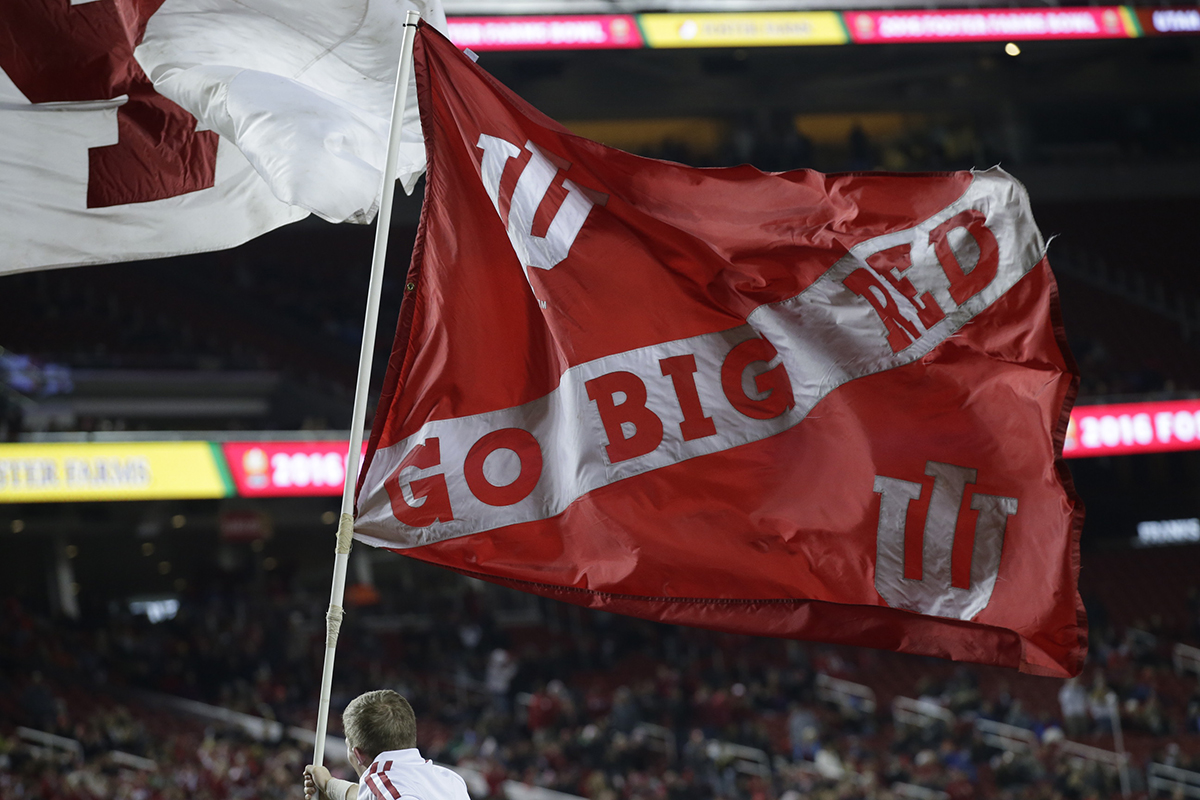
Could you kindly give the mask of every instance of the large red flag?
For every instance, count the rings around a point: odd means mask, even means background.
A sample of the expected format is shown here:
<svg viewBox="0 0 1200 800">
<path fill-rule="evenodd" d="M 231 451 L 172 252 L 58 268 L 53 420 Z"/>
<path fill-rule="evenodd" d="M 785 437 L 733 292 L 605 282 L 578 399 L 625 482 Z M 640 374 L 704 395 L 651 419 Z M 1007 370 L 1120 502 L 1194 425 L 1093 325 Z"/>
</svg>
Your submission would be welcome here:
<svg viewBox="0 0 1200 800">
<path fill-rule="evenodd" d="M 745 633 L 840 642 L 1008 666 L 1043 675 L 1078 674 L 1085 653 L 1085 622 L 1076 587 L 1081 509 L 1060 454 L 1078 378 L 1059 325 L 1054 281 L 1022 185 L 1002 171 L 913 174 L 763 173 L 753 168 L 699 169 L 633 156 L 572 135 L 503 88 L 429 27 L 421 27 L 414 56 L 429 166 L 424 209 L 398 330 L 358 497 L 357 539 L 481 578 L 573 603 L 657 620 Z"/>
</svg>

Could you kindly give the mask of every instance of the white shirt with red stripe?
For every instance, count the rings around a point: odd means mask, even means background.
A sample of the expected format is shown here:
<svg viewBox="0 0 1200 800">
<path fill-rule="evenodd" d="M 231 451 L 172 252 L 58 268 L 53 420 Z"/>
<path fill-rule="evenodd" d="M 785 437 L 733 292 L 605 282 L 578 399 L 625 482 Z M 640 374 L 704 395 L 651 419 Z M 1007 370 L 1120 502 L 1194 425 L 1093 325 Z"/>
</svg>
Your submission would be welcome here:
<svg viewBox="0 0 1200 800">
<path fill-rule="evenodd" d="M 455 772 L 423 758 L 416 748 L 381 752 L 360 778 L 358 800 L 400 800 L 406 798 L 413 800 L 470 800 L 465 781 Z"/>
</svg>

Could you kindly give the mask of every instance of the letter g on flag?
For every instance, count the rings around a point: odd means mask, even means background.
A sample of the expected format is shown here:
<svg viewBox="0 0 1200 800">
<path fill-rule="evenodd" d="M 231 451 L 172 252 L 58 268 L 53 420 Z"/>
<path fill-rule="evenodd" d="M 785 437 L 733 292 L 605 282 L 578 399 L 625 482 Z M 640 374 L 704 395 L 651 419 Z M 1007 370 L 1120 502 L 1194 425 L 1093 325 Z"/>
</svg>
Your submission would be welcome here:
<svg viewBox="0 0 1200 800">
<path fill-rule="evenodd" d="M 554 216 L 544 236 L 538 236 L 533 233 L 534 220 L 559 171 L 559 167 L 533 141 L 527 141 L 524 148 L 530 156 L 517 181 L 505 219 L 500 196 L 501 179 L 508 161 L 521 155 L 522 149 L 509 141 L 481 133 L 476 146 L 482 150 L 481 178 L 490 199 L 507 228 L 507 234 L 523 267 L 549 270 L 565 259 L 594 204 L 579 186 L 569 179 L 562 180 L 567 194 Z"/>
</svg>

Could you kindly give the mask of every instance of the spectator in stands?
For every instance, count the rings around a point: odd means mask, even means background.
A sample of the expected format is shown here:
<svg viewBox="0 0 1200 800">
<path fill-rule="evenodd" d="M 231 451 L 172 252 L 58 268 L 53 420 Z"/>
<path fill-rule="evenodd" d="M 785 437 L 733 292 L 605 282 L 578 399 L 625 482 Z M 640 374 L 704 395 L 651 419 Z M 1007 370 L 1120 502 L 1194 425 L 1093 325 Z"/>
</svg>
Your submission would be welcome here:
<svg viewBox="0 0 1200 800">
<path fill-rule="evenodd" d="M 427 800 L 470 800 L 465 781 L 456 773 L 422 758 L 416 747 L 416 721 L 414 712 L 406 699 L 392 690 L 374 690 L 352 700 L 342 715 L 348 757 L 358 776 L 364 780 L 376 796 L 384 796 L 383 787 L 394 796 L 411 795 Z M 304 789 L 306 800 L 314 800 L 318 792 L 329 800 L 345 800 L 359 796 L 358 784 L 334 778 L 324 766 L 307 765 L 304 772 Z"/>
<path fill-rule="evenodd" d="M 558 725 L 562 705 L 559 699 L 562 693 L 547 686 L 542 686 L 532 694 L 528 704 L 526 724 L 531 734 L 537 737 L 546 735 L 551 727 Z M 561 682 L 555 682 L 561 686 Z"/>
<path fill-rule="evenodd" d="M 517 665 L 508 651 L 501 648 L 496 648 L 491 652 L 486 670 L 485 681 L 487 689 L 492 698 L 494 710 L 499 714 L 510 714 L 509 692 L 511 684 L 518 671 Z"/>
<path fill-rule="evenodd" d="M 850 170 L 866 170 L 874 167 L 871 142 L 861 124 L 855 123 L 848 136 L 849 161 L 848 166 Z"/>
<path fill-rule="evenodd" d="M 811 761 L 815 755 L 817 741 L 820 731 L 818 719 L 812 709 L 798 703 L 793 703 L 788 718 L 788 730 L 793 759 Z"/>
<path fill-rule="evenodd" d="M 642 622 L 613 617 L 605 624 L 612 657 L 601 672 L 598 643 L 578 667 L 548 670 L 539 653 L 552 652 L 550 639 L 593 634 L 533 627 L 508 643 L 527 667 L 513 681 L 512 690 L 533 692 L 547 679 L 543 693 L 558 709 L 554 720 L 533 725 L 522 715 L 496 715 L 482 683 L 487 663 L 469 657 L 492 646 L 486 635 L 474 648 L 462 638 L 452 604 L 430 603 L 436 624 L 389 639 L 375 634 L 338 668 L 349 698 L 369 685 L 393 685 L 417 707 L 423 753 L 441 763 L 478 770 L 495 795 L 509 779 L 598 800 L 768 800 L 786 795 L 831 800 L 888 800 L 894 782 L 965 797 L 1045 800 L 1057 782 L 1065 800 L 1117 798 L 1116 773 L 1070 765 L 1079 756 L 1057 746 L 1062 731 L 1046 728 L 1041 745 L 1007 759 L 970 730 L 977 691 L 982 716 L 1000 721 L 1024 717 L 1037 733 L 1052 710 L 1057 686 L 1033 693 L 1024 678 L 927 660 L 789 643 L 683 629 L 673 650 L 640 634 Z M 115 607 L 86 627 L 56 626 L 13 601 L 0 605 L 0 797 L 16 800 L 93 800 L 97 797 L 190 800 L 293 798 L 305 753 L 287 742 L 251 742 L 244 734 L 151 713 L 131 697 L 109 698 L 110 691 L 129 686 L 189 695 L 262 717 L 269 703 L 280 721 L 312 728 L 315 681 L 300 676 L 318 667 L 324 629 L 316 625 L 324 606 L 321 597 L 300 591 L 266 600 L 213 588 L 202 597 L 186 597 L 176 619 L 155 624 Z M 1140 669 L 1095 651 L 1095 665 L 1105 665 L 1102 686 L 1120 696 L 1127 747 L 1138 765 L 1147 759 L 1195 771 L 1199 751 L 1200 691 L 1190 674 L 1172 678 L 1164 657 Z M 885 672 L 880 663 L 913 669 L 889 691 L 963 709 L 954 723 L 921 724 L 889 722 L 887 694 L 877 711 L 852 711 L 816 699 L 809 663 L 847 678 Z M 84 765 L 67 767 L 44 759 L 31 744 L 4 744 L 17 725 L 38 727 L 80 743 Z M 763 751 L 772 784 L 759 777 L 756 761 L 731 759 L 731 744 Z M 113 769 L 110 754 L 114 749 L 155 762 L 156 767 Z M 1131 699 L 1139 710 L 1157 704 L 1167 733 L 1129 711 Z M 614 709 L 632 707 L 632 733 L 619 731 Z M 399 640 L 410 655 L 404 667 L 390 656 Z M 43 685 L 24 700 L 35 670 L 43 674 Z M 801 756 L 774 758 L 775 750 L 790 751 L 800 738 Z M 1120 627 L 1107 635 L 1110 649 L 1127 638 Z M 462 667 L 473 680 L 465 685 L 447 680 Z M 1111 742 L 1102 731 L 1090 744 L 1105 751 Z M 7 746 L 13 766 L 8 774 L 1 763 Z M 1183 746 L 1173 753 L 1164 735 Z M 1079 684 L 1090 686 L 1094 666 Z M 1140 770 L 1131 769 L 1136 794 Z M 291 660 L 292 635 L 299 660 Z"/>
<path fill-rule="evenodd" d="M 21 699 L 22 710 L 26 712 L 33 721 L 36 726 L 42 729 L 50 729 L 54 727 L 57 721 L 58 713 L 58 704 L 54 696 L 44 683 L 43 674 L 39 671 L 35 671 L 31 674 L 30 683 L 26 688 Z"/>
<path fill-rule="evenodd" d="M 1093 687 L 1088 697 L 1089 712 L 1094 723 L 1094 729 L 1100 732 L 1110 730 L 1112 722 L 1112 705 L 1108 696 L 1112 693 L 1108 686 L 1103 672 L 1097 671 L 1093 679 Z"/>
<path fill-rule="evenodd" d="M 611 712 L 611 724 L 614 730 L 627 734 L 631 733 L 636 725 L 640 720 L 641 713 L 632 691 L 626 686 L 621 686 L 615 691 Z"/>
<path fill-rule="evenodd" d="M 1059 692 L 1058 696 L 1067 735 L 1072 738 L 1078 738 L 1086 734 L 1088 727 L 1088 695 L 1078 678 L 1071 678 L 1064 683 Z"/>
</svg>

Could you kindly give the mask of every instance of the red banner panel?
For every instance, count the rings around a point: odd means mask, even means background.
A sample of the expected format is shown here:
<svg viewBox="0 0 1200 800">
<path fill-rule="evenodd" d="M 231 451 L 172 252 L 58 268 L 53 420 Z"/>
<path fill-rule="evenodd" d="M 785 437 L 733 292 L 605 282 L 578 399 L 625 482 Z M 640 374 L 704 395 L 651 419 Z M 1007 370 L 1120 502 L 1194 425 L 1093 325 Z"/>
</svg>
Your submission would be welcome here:
<svg viewBox="0 0 1200 800">
<path fill-rule="evenodd" d="M 1078 457 L 1200 449 L 1200 400 L 1185 400 L 1101 405 L 1079 406 L 1072 413 L 1064 446 L 1064 457 Z"/>
<path fill-rule="evenodd" d="M 492 50 L 619 49 L 643 47 L 643 40 L 633 15 L 589 15 L 583 16 L 494 17 L 456 17 L 448 20 L 449 36 L 456 46 L 479 51 Z"/>
<path fill-rule="evenodd" d="M 844 17 L 853 40 L 857 43 L 979 41 L 1062 39 L 1133 38 L 1137 33 L 1132 17 L 1119 6 L 1041 9 L 964 9 L 946 10 L 845 12 Z"/>
<path fill-rule="evenodd" d="M 349 443 L 345 441 L 293 442 L 226 442 L 222 447 L 239 496 L 253 497 L 341 495 L 345 480 L 345 464 Z"/>
</svg>

